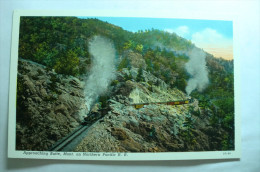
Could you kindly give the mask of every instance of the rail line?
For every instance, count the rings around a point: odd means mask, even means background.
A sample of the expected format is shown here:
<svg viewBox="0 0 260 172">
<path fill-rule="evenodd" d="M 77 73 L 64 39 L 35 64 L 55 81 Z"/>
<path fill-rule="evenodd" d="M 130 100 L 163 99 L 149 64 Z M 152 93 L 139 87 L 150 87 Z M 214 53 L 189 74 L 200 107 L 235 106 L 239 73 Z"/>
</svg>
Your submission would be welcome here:
<svg viewBox="0 0 260 172">
<path fill-rule="evenodd" d="M 50 151 L 63 151 L 65 147 L 66 147 L 74 140 L 78 137 L 85 131 L 89 128 L 89 125 L 80 125 L 80 126 L 67 136 L 60 140 L 52 146 L 49 150 Z"/>
<path fill-rule="evenodd" d="M 79 127 L 78 127 L 72 132 L 68 135 L 57 142 L 48 150 L 51 151 L 72 151 L 75 146 L 80 143 L 80 142 L 84 137 L 83 133 L 87 132 L 88 128 L 90 127 L 104 116 L 102 114 L 106 113 L 107 111 L 106 109 L 102 109 L 101 108 L 100 113 L 94 112 L 89 113 L 84 119 Z"/>
</svg>

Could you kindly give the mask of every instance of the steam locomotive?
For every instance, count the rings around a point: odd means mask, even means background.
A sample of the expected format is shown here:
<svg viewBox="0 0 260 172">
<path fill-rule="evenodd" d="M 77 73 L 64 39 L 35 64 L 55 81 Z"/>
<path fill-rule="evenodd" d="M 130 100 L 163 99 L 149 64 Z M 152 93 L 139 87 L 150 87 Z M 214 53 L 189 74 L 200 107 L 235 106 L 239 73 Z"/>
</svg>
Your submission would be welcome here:
<svg viewBox="0 0 260 172">
<path fill-rule="evenodd" d="M 105 113 L 106 115 L 108 111 L 108 109 L 101 109 L 97 112 L 91 112 L 85 117 L 83 122 L 80 124 L 85 125 L 90 125 L 97 121 L 98 120 L 104 117 Z"/>
</svg>

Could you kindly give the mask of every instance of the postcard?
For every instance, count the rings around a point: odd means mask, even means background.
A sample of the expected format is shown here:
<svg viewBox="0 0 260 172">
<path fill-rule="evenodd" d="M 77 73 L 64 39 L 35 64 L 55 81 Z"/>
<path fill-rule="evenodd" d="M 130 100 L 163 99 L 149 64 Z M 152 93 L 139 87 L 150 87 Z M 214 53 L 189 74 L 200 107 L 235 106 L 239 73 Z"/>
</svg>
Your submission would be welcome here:
<svg viewBox="0 0 260 172">
<path fill-rule="evenodd" d="M 177 160 L 200 159 L 223 159 L 240 158 L 240 126 L 237 68 L 238 58 L 234 56 L 235 48 L 233 44 L 233 20 L 220 20 L 146 16 L 133 16 L 104 12 L 42 11 L 22 11 L 16 10 L 13 16 L 12 50 L 10 71 L 8 157 L 14 158 L 97 160 Z"/>
</svg>

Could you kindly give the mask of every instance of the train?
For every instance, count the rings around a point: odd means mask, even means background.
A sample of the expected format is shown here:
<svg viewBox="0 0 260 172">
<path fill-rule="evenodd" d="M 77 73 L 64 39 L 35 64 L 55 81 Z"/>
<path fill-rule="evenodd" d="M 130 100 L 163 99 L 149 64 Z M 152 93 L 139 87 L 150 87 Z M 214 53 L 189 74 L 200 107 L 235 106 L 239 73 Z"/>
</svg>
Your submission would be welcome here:
<svg viewBox="0 0 260 172">
<path fill-rule="evenodd" d="M 165 102 L 159 102 L 143 103 L 133 104 L 129 105 L 132 106 L 137 109 L 143 108 L 145 105 L 156 104 L 172 105 L 179 105 L 188 104 L 194 102 L 194 99 L 192 98 L 184 100 L 169 101 Z"/>
<path fill-rule="evenodd" d="M 101 110 L 100 108 L 98 112 L 93 112 L 93 111 L 91 112 L 86 116 L 81 124 L 82 125 L 90 125 L 92 124 L 98 120 L 104 117 L 104 115 L 108 113 L 108 109 L 106 108 L 102 108 Z"/>
<path fill-rule="evenodd" d="M 109 109 L 107 108 L 102 108 L 101 110 L 100 108 L 98 112 L 91 112 L 85 117 L 83 122 L 80 124 L 85 125 L 90 125 L 97 121 L 98 120 L 102 118 L 108 113 Z M 130 106 L 132 106 L 137 109 L 143 108 L 145 105 L 156 104 L 173 105 L 180 105 L 189 104 L 195 101 L 193 100 L 195 99 L 191 98 L 189 99 L 183 100 L 179 100 L 163 102 L 154 102 L 146 103 L 130 104 Z"/>
</svg>

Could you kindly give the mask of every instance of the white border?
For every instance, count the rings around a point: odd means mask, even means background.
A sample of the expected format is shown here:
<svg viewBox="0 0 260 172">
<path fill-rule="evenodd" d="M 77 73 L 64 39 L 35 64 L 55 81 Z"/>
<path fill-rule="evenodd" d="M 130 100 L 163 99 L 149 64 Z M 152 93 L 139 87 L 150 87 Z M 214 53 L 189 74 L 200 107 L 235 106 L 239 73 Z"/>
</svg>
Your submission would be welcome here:
<svg viewBox="0 0 260 172">
<path fill-rule="evenodd" d="M 11 51 L 10 81 L 9 96 L 9 108 L 8 143 L 8 158 L 19 158 L 42 159 L 59 159 L 82 160 L 182 160 L 205 159 L 236 159 L 241 157 L 241 142 L 240 119 L 240 77 L 238 76 L 240 69 L 240 65 L 239 49 L 237 41 L 236 21 L 235 17 L 227 17 L 220 15 L 217 17 L 211 15 L 210 20 L 233 20 L 233 43 L 234 65 L 234 73 L 235 81 L 234 79 L 235 91 L 235 151 L 216 151 L 194 152 L 148 153 L 128 153 L 125 157 L 123 153 L 119 155 L 111 156 L 104 155 L 103 153 L 95 153 L 100 156 L 84 156 L 83 153 L 78 153 L 74 152 L 72 156 L 56 155 L 51 155 L 51 152 L 43 151 L 44 152 L 32 151 L 15 151 L 16 104 L 16 96 L 17 74 L 18 51 L 19 33 L 20 16 L 87 16 L 120 17 L 139 17 L 162 18 L 176 18 L 199 19 L 209 20 L 209 18 L 202 18 L 203 14 L 196 14 L 192 16 L 188 16 L 181 13 L 174 14 L 170 11 L 160 12 L 154 12 L 142 10 L 138 11 L 124 10 L 105 10 L 99 11 L 95 10 L 81 11 L 29 11 L 15 10 L 13 14 L 12 44 Z M 38 153 L 43 155 L 26 155 L 26 153 Z"/>
</svg>

